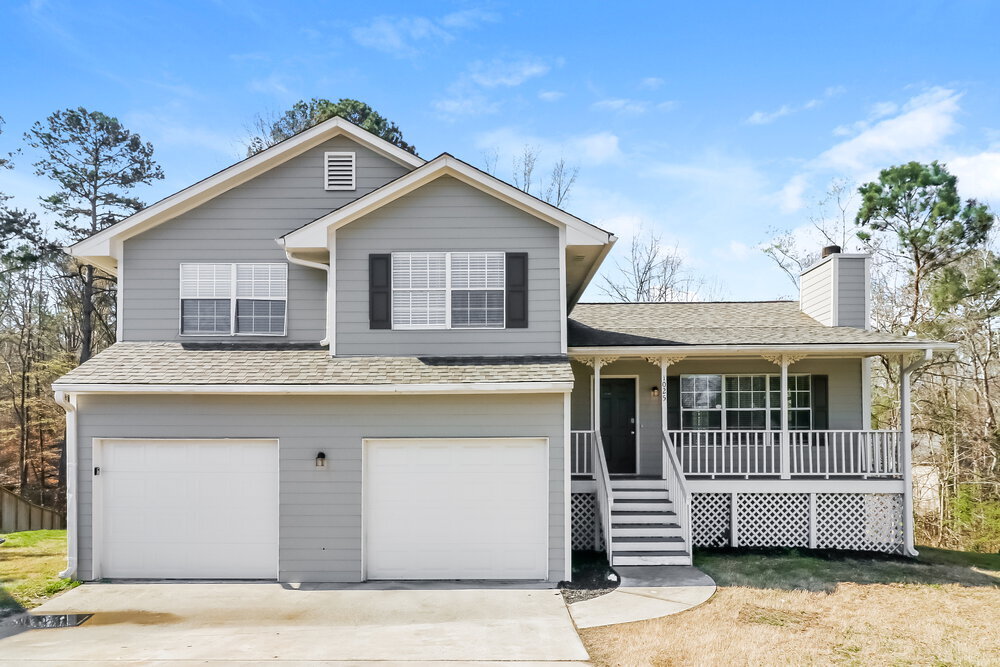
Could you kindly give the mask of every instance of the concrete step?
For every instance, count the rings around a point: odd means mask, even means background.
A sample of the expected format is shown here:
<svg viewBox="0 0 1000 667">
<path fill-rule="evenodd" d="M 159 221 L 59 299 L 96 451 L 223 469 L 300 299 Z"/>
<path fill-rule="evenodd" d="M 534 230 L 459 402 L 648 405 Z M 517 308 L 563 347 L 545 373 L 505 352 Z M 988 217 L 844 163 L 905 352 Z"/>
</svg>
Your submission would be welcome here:
<svg viewBox="0 0 1000 667">
<path fill-rule="evenodd" d="M 613 492 L 614 500 L 628 500 L 633 499 L 670 501 L 668 492 L 663 489 L 648 488 L 640 489 L 625 488 Z"/>
<path fill-rule="evenodd" d="M 617 566 L 665 565 L 690 565 L 692 562 L 691 556 L 684 551 L 637 552 L 619 552 L 615 551 L 613 554 L 613 561 L 612 565 Z"/>
<path fill-rule="evenodd" d="M 612 550 L 614 554 L 623 553 L 633 553 L 644 552 L 642 553 L 673 551 L 684 551 L 684 540 L 680 537 L 667 538 L 655 537 L 628 537 L 626 538 L 613 538 Z"/>
<path fill-rule="evenodd" d="M 672 511 L 673 507 L 672 502 L 665 500 L 625 499 L 620 499 L 616 496 L 611 505 L 612 512 L 619 511 Z"/>
<path fill-rule="evenodd" d="M 637 478 L 611 478 L 610 480 L 612 491 L 628 489 L 666 489 L 666 481 L 661 479 Z"/>
<path fill-rule="evenodd" d="M 661 538 L 682 537 L 682 528 L 677 523 L 648 523 L 644 524 L 632 523 L 626 523 L 624 524 L 613 524 L 611 529 L 612 539 L 639 537 Z"/>
<path fill-rule="evenodd" d="M 611 513 L 611 522 L 613 525 L 624 524 L 677 523 L 677 514 L 671 511 L 639 511 L 631 510 L 625 511 L 613 509 Z"/>
</svg>

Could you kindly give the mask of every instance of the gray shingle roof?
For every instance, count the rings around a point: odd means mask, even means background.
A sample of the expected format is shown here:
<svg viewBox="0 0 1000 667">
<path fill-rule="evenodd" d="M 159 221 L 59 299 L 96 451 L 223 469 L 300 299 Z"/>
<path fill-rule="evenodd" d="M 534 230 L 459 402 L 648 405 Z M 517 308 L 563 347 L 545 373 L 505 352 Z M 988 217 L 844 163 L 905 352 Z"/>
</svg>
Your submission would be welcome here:
<svg viewBox="0 0 1000 667">
<path fill-rule="evenodd" d="M 322 385 L 350 385 L 573 382 L 572 371 L 566 356 L 477 357 L 330 357 L 326 349 L 315 346 L 204 345 L 194 344 L 122 342 L 114 345 L 59 379 L 57 385 L 101 384 Z"/>
<path fill-rule="evenodd" d="M 616 303 L 580 303 L 574 308 L 569 321 L 568 342 L 570 347 L 632 346 L 741 345 L 883 344 L 914 343 L 915 339 L 849 327 L 827 327 L 801 312 L 796 301 L 772 301 L 764 302 Z"/>
</svg>

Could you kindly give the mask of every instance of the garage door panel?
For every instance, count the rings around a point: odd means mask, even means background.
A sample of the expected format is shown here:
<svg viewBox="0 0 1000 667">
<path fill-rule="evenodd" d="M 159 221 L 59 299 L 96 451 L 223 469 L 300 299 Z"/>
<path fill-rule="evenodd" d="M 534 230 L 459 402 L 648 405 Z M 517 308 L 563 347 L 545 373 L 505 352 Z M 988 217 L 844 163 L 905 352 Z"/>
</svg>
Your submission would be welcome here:
<svg viewBox="0 0 1000 667">
<path fill-rule="evenodd" d="M 547 444 L 544 439 L 472 439 L 464 440 L 397 440 L 369 441 L 366 447 L 365 519 L 367 576 L 373 579 L 544 579 L 547 575 L 548 473 Z"/>
<path fill-rule="evenodd" d="M 102 576 L 126 578 L 275 578 L 277 571 L 278 506 L 278 478 L 277 443 L 273 441 L 107 441 L 102 448 L 103 533 L 101 558 Z"/>
</svg>

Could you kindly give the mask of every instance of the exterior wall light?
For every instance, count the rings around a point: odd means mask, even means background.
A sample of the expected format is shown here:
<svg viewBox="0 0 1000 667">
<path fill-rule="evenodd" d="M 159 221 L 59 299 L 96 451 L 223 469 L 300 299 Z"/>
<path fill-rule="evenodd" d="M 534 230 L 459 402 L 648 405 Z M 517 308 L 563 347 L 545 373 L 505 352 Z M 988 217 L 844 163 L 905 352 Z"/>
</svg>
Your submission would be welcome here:
<svg viewBox="0 0 1000 667">
<path fill-rule="evenodd" d="M 321 451 L 317 453 L 315 460 L 315 468 L 325 468 L 327 464 L 326 460 L 326 456 L 324 452 Z"/>
<path fill-rule="evenodd" d="M 651 394 L 653 398 L 658 398 L 660 395 L 660 390 L 659 386 L 654 385 L 651 389 Z"/>
</svg>

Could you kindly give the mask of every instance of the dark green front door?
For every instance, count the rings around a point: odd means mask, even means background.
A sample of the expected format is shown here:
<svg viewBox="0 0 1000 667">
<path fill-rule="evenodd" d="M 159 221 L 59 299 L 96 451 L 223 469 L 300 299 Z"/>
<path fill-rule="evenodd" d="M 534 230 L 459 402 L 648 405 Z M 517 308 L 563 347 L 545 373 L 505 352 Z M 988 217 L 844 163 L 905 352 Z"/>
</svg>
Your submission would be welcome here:
<svg viewBox="0 0 1000 667">
<path fill-rule="evenodd" d="M 633 474 L 637 472 L 636 465 L 636 380 L 632 378 L 601 378 L 601 434 L 608 466 L 608 474 Z"/>
</svg>

